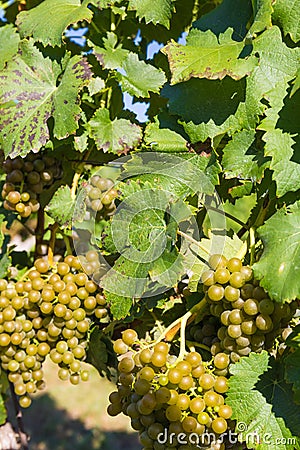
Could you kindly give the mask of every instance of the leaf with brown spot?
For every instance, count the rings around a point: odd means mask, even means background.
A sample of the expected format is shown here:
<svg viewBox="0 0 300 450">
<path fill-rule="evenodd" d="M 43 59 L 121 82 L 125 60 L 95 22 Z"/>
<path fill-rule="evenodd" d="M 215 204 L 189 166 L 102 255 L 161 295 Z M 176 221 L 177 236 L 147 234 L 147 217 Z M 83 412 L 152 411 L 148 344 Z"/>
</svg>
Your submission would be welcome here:
<svg viewBox="0 0 300 450">
<path fill-rule="evenodd" d="M 186 45 L 181 45 L 173 41 L 163 48 L 162 52 L 167 55 L 172 76 L 171 84 L 175 84 L 181 82 L 186 81 L 192 78 L 222 79 L 226 76 L 238 80 L 251 73 L 257 64 L 258 60 L 255 56 L 251 56 L 244 58 L 239 57 L 244 48 L 245 43 L 232 40 L 233 28 L 228 28 L 225 32 L 218 37 L 209 30 L 204 32 L 196 29 L 192 30 L 188 36 Z"/>
<path fill-rule="evenodd" d="M 19 155 L 26 156 L 30 151 L 38 152 L 42 146 L 46 144 L 49 139 L 48 119 L 52 116 L 54 120 L 54 134 L 59 140 L 75 132 L 78 127 L 78 121 L 81 110 L 78 104 L 78 93 L 88 82 L 91 77 L 91 72 L 87 60 L 77 55 L 68 60 L 62 73 L 60 66 L 56 62 L 44 57 L 34 45 L 32 41 L 21 41 L 19 48 L 19 52 L 8 64 L 6 68 L 0 74 L 0 125 L 0 140 L 6 156 L 15 157 Z M 57 78 L 60 77 L 60 82 L 57 86 Z"/>
</svg>

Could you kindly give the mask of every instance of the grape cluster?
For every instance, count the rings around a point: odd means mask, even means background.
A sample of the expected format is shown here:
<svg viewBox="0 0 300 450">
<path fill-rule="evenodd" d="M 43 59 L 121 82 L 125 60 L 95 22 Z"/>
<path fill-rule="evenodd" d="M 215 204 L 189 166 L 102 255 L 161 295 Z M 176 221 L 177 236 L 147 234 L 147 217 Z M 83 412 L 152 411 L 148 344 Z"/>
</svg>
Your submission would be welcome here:
<svg viewBox="0 0 300 450">
<path fill-rule="evenodd" d="M 220 352 L 228 353 L 232 362 L 238 361 L 241 356 L 247 356 L 251 351 L 258 352 L 272 347 L 275 337 L 279 334 L 282 327 L 291 319 L 295 310 L 293 304 L 280 304 L 272 301 L 266 292 L 253 277 L 252 269 L 248 266 L 244 266 L 239 258 L 232 258 L 228 260 L 223 255 L 212 255 L 209 260 L 210 269 L 201 274 L 206 298 L 210 306 L 210 311 L 212 315 L 220 319 L 221 325 L 217 333 L 219 342 L 214 342 L 211 347 L 212 353 L 216 354 Z"/>
<path fill-rule="evenodd" d="M 87 275 L 83 270 L 79 258 L 70 255 L 50 268 L 48 261 L 43 259 L 36 260 L 34 266 L 23 280 L 15 283 L 0 279 L 0 355 L 1 367 L 7 371 L 9 380 L 13 383 L 16 394 L 20 396 L 19 400 L 22 407 L 28 407 L 31 402 L 30 394 L 44 387 L 42 365 L 47 355 L 59 366 L 58 375 L 61 380 L 69 380 L 73 385 L 88 379 L 88 372 L 82 368 L 81 362 L 86 358 L 88 335 L 91 323 L 101 320 L 108 315 L 106 301 L 99 288 Z M 96 252 L 90 251 L 85 257 L 93 262 L 97 256 Z"/>
<path fill-rule="evenodd" d="M 217 340 L 218 342 L 217 334 L 220 324 L 219 319 L 213 315 L 209 317 L 205 317 L 205 319 L 195 325 L 193 325 L 187 329 L 187 339 L 196 343 L 200 343 L 210 348 Z"/>
<path fill-rule="evenodd" d="M 98 175 L 91 176 L 91 178 L 89 183 L 84 186 L 84 188 L 86 195 L 85 203 L 88 208 L 99 216 L 104 217 L 111 216 L 115 212 L 116 208 L 114 201 L 118 194 L 117 190 L 114 187 L 114 181 L 108 178 L 104 178 Z"/>
<path fill-rule="evenodd" d="M 45 188 L 50 186 L 55 180 L 61 178 L 61 167 L 58 161 L 53 157 L 46 154 L 30 154 L 24 159 L 18 157 L 13 159 L 8 158 L 4 161 L 3 166 L 6 173 L 6 179 L 2 189 L 2 197 L 4 201 L 3 205 L 5 209 L 18 212 L 22 218 L 28 218 L 32 212 L 37 212 L 40 206 L 38 199 L 39 194 L 41 194 Z"/>
<path fill-rule="evenodd" d="M 187 353 L 183 359 L 178 360 L 176 356 L 170 353 L 170 346 L 165 342 L 160 342 L 143 348 L 138 341 L 137 333 L 131 329 L 127 329 L 122 333 L 122 337 L 114 342 L 114 351 L 121 356 L 118 366 L 118 390 L 110 394 L 108 412 L 111 416 L 115 416 L 122 412 L 130 418 L 133 429 L 138 431 L 140 441 L 145 449 L 196 448 L 186 445 L 182 446 L 178 436 L 184 432 L 189 445 L 196 442 L 189 442 L 189 438 L 198 438 L 201 445 L 205 445 L 205 432 L 212 433 L 216 436 L 216 442 L 219 435 L 226 432 L 232 412 L 230 406 L 225 404 L 224 394 L 228 391 L 227 379 L 223 376 L 216 376 L 202 360 L 201 355 L 194 351 Z M 160 442 L 165 432 L 167 437 L 167 443 Z"/>
</svg>

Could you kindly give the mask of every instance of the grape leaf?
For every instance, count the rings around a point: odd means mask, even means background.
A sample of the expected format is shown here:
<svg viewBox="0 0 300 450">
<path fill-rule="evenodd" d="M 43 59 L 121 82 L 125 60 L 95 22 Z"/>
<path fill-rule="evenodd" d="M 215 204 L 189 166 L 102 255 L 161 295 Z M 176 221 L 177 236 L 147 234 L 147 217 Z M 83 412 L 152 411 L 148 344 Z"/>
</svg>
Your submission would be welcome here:
<svg viewBox="0 0 300 450">
<path fill-rule="evenodd" d="M 48 204 L 45 209 L 48 215 L 56 221 L 60 226 L 66 227 L 70 225 L 73 220 L 80 220 L 84 217 L 85 211 L 85 205 L 83 196 L 79 196 L 79 198 L 75 199 L 72 197 L 71 190 L 68 186 L 61 186 L 56 192 Z"/>
<path fill-rule="evenodd" d="M 152 152 L 134 154 L 129 161 L 124 166 L 123 178 L 136 177 L 144 182 L 149 182 L 153 188 L 173 193 L 178 198 L 184 198 L 189 195 L 201 192 L 210 194 L 214 192 L 214 186 L 217 182 L 217 175 L 219 168 L 214 163 L 214 157 L 209 158 L 188 153 L 183 153 L 179 156 L 175 154 Z"/>
<path fill-rule="evenodd" d="M 244 43 L 231 40 L 233 30 L 230 28 L 218 37 L 209 30 L 204 32 L 195 29 L 191 31 L 187 38 L 186 45 L 181 45 L 175 42 L 172 42 L 163 48 L 162 52 L 167 55 L 172 76 L 171 84 L 174 84 L 189 80 L 191 77 L 213 79 L 222 79 L 226 76 L 238 80 L 251 73 L 257 64 L 257 59 L 254 55 L 244 58 L 238 58 L 244 47 Z"/>
<path fill-rule="evenodd" d="M 300 349 L 299 347 L 296 351 L 290 354 L 286 357 L 284 361 L 285 363 L 285 378 L 288 383 L 293 383 L 294 399 L 296 403 L 300 404 L 300 379 L 299 375 L 300 369 Z M 287 404 L 292 405 L 292 401 Z"/>
<path fill-rule="evenodd" d="M 293 88 L 291 93 L 291 97 L 293 95 L 299 90 L 300 86 L 300 67 L 297 71 L 296 77 L 293 83 Z"/>
<path fill-rule="evenodd" d="M 129 50 L 123 49 L 121 44 L 118 44 L 118 38 L 116 34 L 112 32 L 108 32 L 107 37 L 103 39 L 104 48 L 94 46 L 92 42 L 91 44 L 94 48 L 94 53 L 97 59 L 102 66 L 107 69 L 114 69 L 122 67 L 124 61 L 129 53 Z"/>
<path fill-rule="evenodd" d="M 258 149 L 254 144 L 256 134 L 255 130 L 243 130 L 238 133 L 233 135 L 232 140 L 224 147 L 223 154 L 222 163 L 225 173 L 228 178 L 239 177 L 237 178 L 259 180 L 262 176 L 265 168 L 268 164 L 266 158 L 264 158 L 263 151 Z"/>
<path fill-rule="evenodd" d="M 169 287 L 174 287 L 185 273 L 185 268 L 183 263 L 184 259 L 183 255 L 175 251 L 170 251 L 166 249 L 163 253 L 157 260 L 152 263 L 149 273 L 151 280 L 160 284 Z"/>
<path fill-rule="evenodd" d="M 269 370 L 262 375 L 260 380 L 257 384 L 256 387 L 265 397 L 268 403 L 272 404 L 274 413 L 276 417 L 282 417 L 284 420 L 286 425 L 294 435 L 299 436 L 299 426 L 300 406 L 294 403 L 292 385 L 287 383 L 285 380 L 286 361 L 289 357 L 283 360 L 275 360 L 274 357 L 270 357 L 269 364 Z M 298 364 L 298 380 L 299 378 L 299 366 Z M 294 377 L 296 367 L 294 365 Z"/>
<path fill-rule="evenodd" d="M 24 156 L 31 151 L 38 152 L 42 146 L 46 144 L 49 138 L 48 120 L 52 115 L 54 118 L 54 135 L 60 139 L 66 137 L 77 129 L 80 110 L 77 99 L 79 91 L 90 81 L 91 73 L 87 61 L 79 56 L 75 56 L 68 60 L 63 75 L 57 63 L 53 62 L 48 58 L 44 58 L 37 48 L 35 48 L 32 41 L 21 41 L 19 52 L 8 64 L 6 70 L 0 72 L 0 104 L 4 105 L 0 109 L 0 140 L 6 156 L 15 157 L 19 155 Z M 58 77 L 62 78 L 57 86 Z"/>
<path fill-rule="evenodd" d="M 260 259 L 253 267 L 255 276 L 273 299 L 279 302 L 293 299 L 300 296 L 300 268 L 299 264 L 300 254 L 300 202 L 297 202 L 286 209 L 282 208 L 266 221 L 264 225 L 258 228 L 258 233 L 264 245 L 264 250 Z"/>
<path fill-rule="evenodd" d="M 0 42 L 5 44 L 1 44 L 0 49 L 0 71 L 4 68 L 6 63 L 17 53 L 18 49 L 19 40 L 20 40 L 19 36 L 16 32 L 16 28 L 11 25 L 7 25 L 0 28 Z"/>
<path fill-rule="evenodd" d="M 101 149 L 105 152 L 122 153 L 126 153 L 131 149 L 135 147 L 140 143 L 141 137 L 141 130 L 139 126 L 130 122 L 128 119 L 114 119 L 113 122 L 110 118 L 109 110 L 104 108 L 99 108 L 88 123 L 87 128 L 90 137 L 94 139 L 97 147 L 100 151 Z"/>
<path fill-rule="evenodd" d="M 268 115 L 272 114 L 272 119 L 270 125 L 270 117 L 264 125 L 264 121 L 258 128 L 265 130 L 275 127 L 277 120 L 277 115 L 283 105 L 283 101 L 288 87 L 288 82 L 292 80 L 296 75 L 299 66 L 300 52 L 300 48 L 290 48 L 286 46 L 282 40 L 281 30 L 277 27 L 273 26 L 253 40 L 253 52 L 258 54 L 260 60 L 259 64 L 253 71 L 247 81 L 247 101 L 253 108 L 255 104 L 259 104 L 264 97 L 274 110 L 267 112 Z"/>
<path fill-rule="evenodd" d="M 88 3 L 86 0 L 82 5 L 80 0 L 45 0 L 41 3 L 28 11 L 23 11 L 18 14 L 16 22 L 20 33 L 21 38 L 24 38 L 32 36 L 35 41 L 39 41 L 44 44 L 42 45 L 61 46 L 63 42 L 62 37 L 63 33 L 68 26 L 84 20 L 91 22 L 93 15 L 92 11 L 88 7 Z"/>
<path fill-rule="evenodd" d="M 268 403 L 262 394 L 254 388 L 260 377 L 268 368 L 268 353 L 264 351 L 259 354 L 252 353 L 247 357 L 242 357 L 239 362 L 231 366 L 230 371 L 232 375 L 229 380 L 229 389 L 227 396 L 226 403 L 232 407 L 233 411 L 232 419 L 238 421 L 236 430 L 241 432 L 241 426 L 238 424 L 243 424 L 243 432 L 240 433 L 246 441 L 248 440 L 247 447 L 259 450 L 269 450 L 271 445 L 272 450 L 295 450 L 295 444 L 289 443 L 293 437 L 290 431 L 285 425 L 284 420 L 280 417 L 276 417 L 272 411 L 272 405 Z M 258 437 L 259 439 L 250 438 L 251 436 Z"/>
<path fill-rule="evenodd" d="M 297 162 L 291 161 L 293 154 L 293 146 L 295 142 L 289 133 L 285 133 L 280 129 L 276 129 L 266 133 L 263 137 L 263 139 L 266 143 L 265 148 L 265 155 L 271 157 L 270 169 L 273 170 L 273 178 L 276 182 L 277 187 L 276 191 L 278 196 L 282 196 L 289 191 L 297 191 L 300 187 L 300 166 Z"/>
<path fill-rule="evenodd" d="M 132 306 L 133 302 L 132 298 L 128 297 L 124 297 L 110 292 L 104 291 L 105 296 L 107 300 L 110 305 L 110 310 L 115 320 L 120 320 L 126 317 L 129 313 Z"/>
<path fill-rule="evenodd" d="M 187 141 L 179 134 L 167 128 L 160 128 L 159 122 L 155 121 L 154 123 L 149 123 L 145 130 L 145 137 L 144 139 L 146 144 L 150 145 L 151 149 L 154 150 L 164 152 L 171 152 L 171 153 L 188 151 L 187 145 Z"/>
<path fill-rule="evenodd" d="M 274 22 L 278 24 L 282 28 L 285 35 L 289 34 L 294 42 L 298 42 L 300 39 L 300 22 L 299 18 L 300 2 L 299 0 L 276 0 L 274 7 L 274 11 L 273 18 Z"/>
<path fill-rule="evenodd" d="M 3 400 L 3 397 L 1 393 L 0 395 L 0 425 L 2 425 L 6 422 L 7 416 L 7 412 L 5 404 Z"/>
<path fill-rule="evenodd" d="M 272 6 L 274 2 L 271 0 L 255 0 L 252 2 L 254 11 L 254 20 L 249 30 L 249 34 L 253 34 L 258 33 L 262 31 L 267 28 L 271 27 L 272 23 L 272 14 L 273 10 Z"/>
<path fill-rule="evenodd" d="M 89 340 L 89 344 L 87 352 L 87 357 L 86 361 L 94 366 L 98 371 L 101 376 L 106 376 L 110 381 L 112 374 L 111 368 L 116 367 L 117 363 L 116 353 L 114 352 L 111 340 L 107 338 L 104 334 L 98 327 L 94 327 L 90 335 Z"/>
<path fill-rule="evenodd" d="M 251 19 L 252 13 L 253 15 L 251 0 L 223 0 L 218 6 L 208 13 L 202 16 L 196 21 L 193 23 L 193 27 L 206 32 L 209 29 L 217 35 L 224 32 L 231 27 L 234 31 L 232 38 L 236 41 L 242 41 L 246 35 L 248 31 L 247 25 Z"/>
<path fill-rule="evenodd" d="M 91 79 L 89 84 L 88 86 L 89 94 L 92 96 L 100 92 L 105 89 L 105 82 L 102 78 L 98 77 L 96 77 Z"/>
<path fill-rule="evenodd" d="M 128 6 L 129 10 L 136 10 L 137 16 L 141 19 L 145 18 L 146 24 L 150 22 L 163 25 L 168 29 L 170 24 L 170 19 L 172 15 L 172 0 L 129 0 Z"/>
<path fill-rule="evenodd" d="M 167 86 L 163 88 L 162 94 L 169 98 L 169 109 L 171 113 L 177 114 L 183 119 L 182 124 L 192 143 L 203 142 L 209 137 L 213 139 L 214 137 L 227 133 L 231 135 L 243 128 L 252 129 L 256 127 L 258 119 L 258 113 L 262 111 L 262 105 L 255 104 L 247 105 L 245 96 L 246 88 L 246 84 L 245 79 L 235 81 L 228 77 L 221 80 L 191 79 L 187 82 L 172 86 Z"/>
<path fill-rule="evenodd" d="M 11 258 L 7 253 L 3 255 L 0 260 L 0 279 L 4 278 L 8 275 L 9 269 L 11 265 Z"/>
<path fill-rule="evenodd" d="M 166 81 L 166 78 L 163 71 L 152 66 L 152 65 L 139 60 L 137 54 L 130 52 L 122 64 L 122 73 L 118 72 L 117 77 L 121 84 L 122 90 L 129 93 L 130 95 L 138 97 L 149 98 L 150 96 L 149 92 L 159 93 L 160 89 Z"/>
</svg>

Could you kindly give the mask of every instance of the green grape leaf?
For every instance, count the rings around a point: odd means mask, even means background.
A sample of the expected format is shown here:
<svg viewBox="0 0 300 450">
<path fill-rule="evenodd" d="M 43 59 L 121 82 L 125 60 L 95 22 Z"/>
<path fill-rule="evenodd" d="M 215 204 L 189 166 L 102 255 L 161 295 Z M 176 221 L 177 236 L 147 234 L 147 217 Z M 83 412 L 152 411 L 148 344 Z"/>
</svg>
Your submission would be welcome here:
<svg viewBox="0 0 300 450">
<path fill-rule="evenodd" d="M 300 86 L 300 67 L 297 72 L 295 80 L 293 82 L 293 87 L 291 92 L 291 96 L 293 95 L 299 90 Z"/>
<path fill-rule="evenodd" d="M 4 400 L 3 401 L 3 396 L 4 395 L 0 394 L 0 426 L 4 424 L 5 424 L 7 417 L 7 412 Z"/>
<path fill-rule="evenodd" d="M 233 38 L 236 41 L 242 41 L 248 32 L 248 24 L 252 17 L 253 13 L 251 2 L 250 0 L 223 0 L 218 6 L 208 13 L 202 16 L 196 21 L 193 23 L 193 27 L 205 31 L 209 29 L 218 35 L 230 27 L 234 29 Z"/>
<path fill-rule="evenodd" d="M 290 191 L 297 191 L 300 187 L 300 166 L 297 162 L 291 161 L 294 152 L 292 148 L 295 142 L 289 133 L 285 133 L 280 129 L 276 129 L 266 133 L 262 138 L 266 142 L 265 147 L 265 155 L 271 157 L 270 169 L 273 170 L 273 178 L 276 182 L 277 189 L 276 190 L 278 197 L 282 196 Z"/>
<path fill-rule="evenodd" d="M 116 367 L 117 363 L 117 359 L 113 349 L 111 340 L 107 338 L 104 334 L 98 327 L 94 327 L 90 335 L 89 340 L 89 344 L 87 352 L 87 357 L 86 361 L 94 366 L 98 371 L 101 376 L 106 376 L 110 380 L 112 376 L 111 368 Z"/>
<path fill-rule="evenodd" d="M 108 291 L 104 291 L 104 293 L 108 303 L 110 304 L 110 309 L 111 313 L 116 320 L 120 320 L 126 317 L 129 313 L 133 303 L 133 299 L 129 297 L 124 297 L 113 293 Z"/>
<path fill-rule="evenodd" d="M 255 130 L 243 130 L 238 133 L 234 134 L 231 141 L 224 148 L 223 153 L 222 164 L 227 178 L 232 178 L 236 177 L 246 179 L 260 180 L 263 174 L 265 168 L 268 164 L 267 159 L 263 156 L 263 151 L 258 149 L 255 144 L 255 138 L 256 134 Z"/>
<path fill-rule="evenodd" d="M 117 77 L 121 84 L 122 90 L 129 93 L 131 95 L 137 97 L 150 98 L 150 92 L 158 93 L 163 85 L 167 81 L 163 71 L 152 66 L 152 65 L 139 60 L 137 54 L 130 52 L 122 64 L 122 72 L 117 72 Z"/>
<path fill-rule="evenodd" d="M 69 186 L 61 186 L 56 192 L 48 204 L 45 209 L 48 215 L 53 219 L 60 225 L 64 227 L 70 226 L 72 220 L 79 220 L 83 219 L 85 212 L 85 205 L 83 196 L 79 196 L 79 198 L 75 199 L 72 196 L 71 190 Z"/>
<path fill-rule="evenodd" d="M 0 28 L 0 42 L 2 43 L 0 49 L 0 71 L 4 68 L 6 63 L 11 60 L 12 57 L 17 53 L 18 49 L 18 45 L 20 40 L 19 35 L 15 32 L 18 30 L 11 25 L 7 25 Z"/>
<path fill-rule="evenodd" d="M 56 62 L 44 57 L 34 45 L 32 41 L 21 41 L 19 52 L 8 64 L 6 70 L 0 72 L 0 106 L 0 130 L 0 140 L 6 156 L 15 157 L 19 155 L 26 156 L 30 151 L 37 152 L 46 144 L 49 138 L 49 130 L 47 122 L 52 115 L 54 119 L 54 134 L 59 140 L 76 131 L 81 110 L 78 104 L 78 93 L 88 82 L 91 76 L 89 64 L 79 56 L 75 56 L 68 60 L 63 75 Z"/>
<path fill-rule="evenodd" d="M 170 19 L 172 15 L 172 0 L 129 0 L 128 6 L 129 10 L 136 10 L 137 16 L 141 19 L 145 19 L 146 24 L 151 22 L 154 24 L 160 24 L 168 28 L 170 24 Z"/>
<path fill-rule="evenodd" d="M 261 100 L 264 98 L 271 107 L 266 112 L 267 118 L 260 124 L 259 129 L 268 130 L 274 128 L 278 119 L 278 114 L 283 106 L 289 81 L 293 80 L 296 75 L 299 66 L 300 54 L 300 48 L 289 48 L 282 40 L 281 30 L 277 27 L 273 26 L 258 36 L 253 42 L 253 52 L 259 55 L 259 64 L 253 71 L 247 81 L 247 103 L 253 107 L 261 105 Z"/>
<path fill-rule="evenodd" d="M 300 369 L 300 347 L 296 351 L 290 354 L 286 357 L 284 361 L 285 365 L 285 378 L 287 382 L 293 384 L 294 397 L 294 401 L 300 406 L 300 379 L 299 375 Z M 288 405 L 291 406 L 293 402 L 289 402 Z"/>
<path fill-rule="evenodd" d="M 99 108 L 86 126 L 90 137 L 94 139 L 97 147 L 100 151 L 101 149 L 105 152 L 110 152 L 118 154 L 125 153 L 125 154 L 131 149 L 137 147 L 141 140 L 141 128 L 135 124 L 126 119 L 117 119 L 111 120 L 109 110 L 104 108 Z"/>
<path fill-rule="evenodd" d="M 282 417 L 286 425 L 295 436 L 299 435 L 299 427 L 300 405 L 295 403 L 293 397 L 294 396 L 292 386 L 288 380 L 285 380 L 286 361 L 290 356 L 281 360 L 275 360 L 274 357 L 270 357 L 269 364 L 269 370 L 262 375 L 260 380 L 257 384 L 256 387 L 265 397 L 268 403 L 272 404 L 272 410 L 276 417 Z M 294 376 L 295 372 L 296 367 L 294 367 Z M 298 364 L 298 372 L 300 367 Z M 298 373 L 298 380 L 299 378 L 299 371 Z"/>
<path fill-rule="evenodd" d="M 282 208 L 266 221 L 264 225 L 258 228 L 258 233 L 264 245 L 264 250 L 260 259 L 253 267 L 255 276 L 266 290 L 272 299 L 281 302 L 294 299 L 300 296 L 300 268 L 297 263 L 300 257 L 300 202 L 297 202 L 286 209 Z"/>
<path fill-rule="evenodd" d="M 17 19 L 17 24 L 21 37 L 24 38 L 32 36 L 35 41 L 41 42 L 44 46 L 48 45 L 55 46 L 61 46 L 63 42 L 63 34 L 67 27 L 78 22 L 85 20 L 89 22 L 92 20 L 93 14 L 86 1 L 82 5 L 80 0 L 45 0 L 41 3 L 28 11 L 23 11 L 18 14 Z"/>
<path fill-rule="evenodd" d="M 257 64 L 257 59 L 254 55 L 244 58 L 238 58 L 244 47 L 244 43 L 232 40 L 233 29 L 230 28 L 218 37 L 209 30 L 205 32 L 196 29 L 191 31 L 187 38 L 186 45 L 182 45 L 175 42 L 172 42 L 163 48 L 162 52 L 167 55 L 172 76 L 171 84 L 174 84 L 189 80 L 191 77 L 197 78 L 218 79 L 222 80 L 226 76 L 238 80 L 251 73 Z"/>
<path fill-rule="evenodd" d="M 112 32 L 108 32 L 107 37 L 103 39 L 104 48 L 99 47 L 94 45 L 90 43 L 94 48 L 94 53 L 97 59 L 102 66 L 107 69 L 114 69 L 122 67 L 124 61 L 129 53 L 129 50 L 123 49 L 121 44 L 118 44 L 118 38 L 116 34 Z"/>
<path fill-rule="evenodd" d="M 102 78 L 98 77 L 96 77 L 91 79 L 89 84 L 88 87 L 89 94 L 92 96 L 100 92 L 105 89 L 105 82 Z"/>
<path fill-rule="evenodd" d="M 145 135 L 144 139 L 146 144 L 150 146 L 152 150 L 171 153 L 188 151 L 187 145 L 187 141 L 179 134 L 174 131 L 167 128 L 160 128 L 160 125 L 158 121 L 153 122 L 155 123 L 149 123 L 145 130 Z"/>
<path fill-rule="evenodd" d="M 249 30 L 249 34 L 253 34 L 258 33 L 262 31 L 267 28 L 271 27 L 272 24 L 273 0 L 255 0 L 252 2 L 254 11 L 254 19 L 252 24 Z"/>
<path fill-rule="evenodd" d="M 189 195 L 201 192 L 211 194 L 214 192 L 214 187 L 217 182 L 219 169 L 215 162 L 214 155 L 210 158 L 189 153 L 183 153 L 178 156 L 177 154 L 145 152 L 137 155 L 133 155 L 129 161 L 124 166 L 124 171 L 123 175 L 126 177 L 136 177 L 144 182 L 148 182 L 155 189 L 160 189 L 164 191 L 171 192 L 178 198 L 184 199 Z"/>
<path fill-rule="evenodd" d="M 264 351 L 259 354 L 252 353 L 247 357 L 242 357 L 239 362 L 231 366 L 230 371 L 232 375 L 229 380 L 229 390 L 227 394 L 226 403 L 232 407 L 233 412 L 232 419 L 237 421 L 236 431 L 247 441 L 247 447 L 252 449 L 263 450 L 295 450 L 296 438 L 294 440 L 290 431 L 286 426 L 282 417 L 276 417 L 272 411 L 272 405 L 268 403 L 265 398 L 255 387 L 261 375 L 267 370 L 269 358 L 267 352 Z"/>
<path fill-rule="evenodd" d="M 8 254 L 4 254 L 1 258 L 0 261 L 0 279 L 4 278 L 8 275 L 9 269 L 11 265 L 11 258 Z"/>
<path fill-rule="evenodd" d="M 162 254 L 157 260 L 153 262 L 149 271 L 150 278 L 154 281 L 166 286 L 170 287 L 174 287 L 185 273 L 184 260 L 184 256 L 176 251 L 171 251 L 165 250 Z"/>
<path fill-rule="evenodd" d="M 298 42 L 300 39 L 300 22 L 299 18 L 300 2 L 299 0 L 276 0 L 274 7 L 274 11 L 273 18 L 274 22 L 278 24 L 282 28 L 285 35 L 289 34 L 291 38 L 294 42 Z"/>
<path fill-rule="evenodd" d="M 169 109 L 172 114 L 177 114 L 182 120 L 182 124 L 192 143 L 204 142 L 208 137 L 212 139 L 227 132 L 230 136 L 244 128 L 251 129 L 256 128 L 258 119 L 258 112 L 263 110 L 256 104 L 247 105 L 245 95 L 246 87 L 246 83 L 245 79 L 235 81 L 228 77 L 221 80 L 191 79 L 187 82 L 172 86 L 165 86 L 161 94 L 168 97 Z"/>
</svg>

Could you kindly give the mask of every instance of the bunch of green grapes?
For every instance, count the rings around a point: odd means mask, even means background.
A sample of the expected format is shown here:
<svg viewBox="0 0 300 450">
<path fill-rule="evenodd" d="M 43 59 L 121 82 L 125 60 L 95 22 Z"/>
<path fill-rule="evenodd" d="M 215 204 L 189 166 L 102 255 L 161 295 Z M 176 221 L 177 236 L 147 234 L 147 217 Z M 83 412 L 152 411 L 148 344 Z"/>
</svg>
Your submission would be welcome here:
<svg viewBox="0 0 300 450">
<path fill-rule="evenodd" d="M 202 360 L 201 354 L 194 351 L 188 352 L 183 359 L 178 360 L 176 356 L 170 353 L 170 346 L 165 342 L 159 342 L 150 346 L 144 346 L 138 339 L 137 333 L 129 328 L 122 333 L 122 337 L 113 343 L 116 354 L 121 355 L 118 366 L 118 389 L 109 396 L 110 404 L 107 411 L 112 417 L 122 413 L 130 417 L 133 429 L 138 431 L 140 441 L 145 449 L 156 449 L 183 448 L 177 439 L 183 432 L 188 442 L 190 437 L 198 437 L 200 443 L 205 445 L 204 432 L 213 433 L 217 437 L 228 429 L 228 421 L 232 414 L 231 406 L 226 405 L 224 396 L 228 389 L 227 379 L 223 376 L 216 376 Z M 163 435 L 167 436 L 167 442 L 162 443 Z M 195 448 L 185 446 L 184 448 Z"/>
<path fill-rule="evenodd" d="M 266 292 L 253 277 L 253 270 L 248 266 L 244 266 L 239 258 L 232 258 L 228 260 L 223 255 L 212 255 L 209 260 L 210 269 L 202 273 L 202 281 L 204 285 L 205 295 L 210 307 L 211 314 L 219 318 L 221 323 L 217 334 L 219 341 L 212 344 L 212 353 L 224 352 L 229 354 L 232 362 L 238 361 L 241 356 L 247 356 L 251 352 L 258 352 L 272 347 L 275 339 L 293 316 L 296 308 L 296 303 L 286 304 L 280 304 L 272 301 Z"/>
<path fill-rule="evenodd" d="M 23 280 L 9 283 L 5 279 L 0 279 L 0 359 L 2 369 L 7 371 L 9 380 L 13 383 L 16 394 L 20 396 L 19 400 L 22 407 L 28 407 L 31 402 L 30 394 L 44 387 L 42 365 L 47 355 L 59 366 L 58 375 L 61 380 L 69 380 L 73 385 L 88 379 L 88 372 L 82 368 L 82 362 L 86 357 L 89 331 L 92 323 L 103 319 L 108 316 L 106 301 L 100 289 L 84 272 L 79 258 L 70 255 L 60 262 L 51 267 L 46 259 L 36 259 L 34 266 Z M 95 260 L 97 253 L 91 251 L 85 256 L 91 260 Z"/>
<path fill-rule="evenodd" d="M 6 173 L 6 179 L 2 189 L 2 197 L 4 201 L 3 205 L 5 209 L 18 212 L 24 218 L 29 217 L 32 212 L 37 212 L 40 206 L 38 198 L 45 188 L 50 186 L 53 182 L 61 177 L 61 167 L 59 161 L 53 157 L 46 154 L 30 154 L 24 159 L 18 157 L 13 159 L 7 158 L 2 165 Z"/>
<path fill-rule="evenodd" d="M 117 190 L 114 187 L 114 181 L 108 178 L 104 178 L 98 175 L 93 175 L 90 180 L 89 183 L 84 186 L 84 190 L 86 194 L 86 198 L 85 201 L 88 209 L 94 212 L 100 217 L 105 217 L 110 216 L 116 211 L 116 206 L 114 201 L 118 194 Z"/>
</svg>

